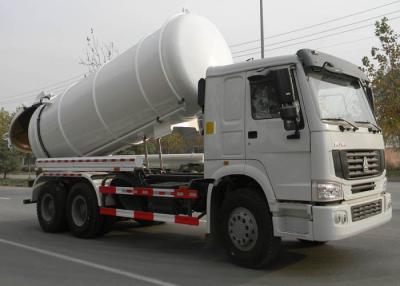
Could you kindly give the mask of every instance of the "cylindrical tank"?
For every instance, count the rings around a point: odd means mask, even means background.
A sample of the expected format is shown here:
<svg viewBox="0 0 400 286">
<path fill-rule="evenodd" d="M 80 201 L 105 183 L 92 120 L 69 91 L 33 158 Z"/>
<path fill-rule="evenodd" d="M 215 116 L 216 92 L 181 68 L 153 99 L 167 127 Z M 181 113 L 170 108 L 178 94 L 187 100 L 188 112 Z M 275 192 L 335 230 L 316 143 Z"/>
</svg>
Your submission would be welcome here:
<svg viewBox="0 0 400 286">
<path fill-rule="evenodd" d="M 32 151 L 36 157 L 52 157 L 108 155 L 128 144 L 142 140 L 144 136 L 149 137 L 159 137 L 167 133 L 170 125 L 189 120 L 201 109 L 197 103 L 197 86 L 199 79 L 205 76 L 207 67 L 231 64 L 232 58 L 230 50 L 221 34 L 208 19 L 189 13 L 184 13 L 173 17 L 160 29 L 144 38 L 137 44 L 105 65 L 96 72 L 90 75 L 52 99 L 46 104 L 34 106 L 23 111 L 12 122 L 9 134 L 11 142 L 22 151 Z"/>
</svg>

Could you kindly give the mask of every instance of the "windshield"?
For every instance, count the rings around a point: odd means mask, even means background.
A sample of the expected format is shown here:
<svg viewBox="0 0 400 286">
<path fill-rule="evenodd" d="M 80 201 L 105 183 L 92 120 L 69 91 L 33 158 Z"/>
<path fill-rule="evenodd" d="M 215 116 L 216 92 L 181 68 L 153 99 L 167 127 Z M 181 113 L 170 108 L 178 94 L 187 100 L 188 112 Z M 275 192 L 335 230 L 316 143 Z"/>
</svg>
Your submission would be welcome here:
<svg viewBox="0 0 400 286">
<path fill-rule="evenodd" d="M 328 118 L 332 119 L 333 118 L 339 119 L 339 118 L 354 122 L 370 122 L 375 123 L 374 117 L 372 113 L 363 89 L 357 80 L 350 78 L 341 78 L 336 76 L 319 74 L 310 74 L 308 79 L 316 97 L 316 101 L 319 108 L 320 117 L 321 119 Z"/>
</svg>

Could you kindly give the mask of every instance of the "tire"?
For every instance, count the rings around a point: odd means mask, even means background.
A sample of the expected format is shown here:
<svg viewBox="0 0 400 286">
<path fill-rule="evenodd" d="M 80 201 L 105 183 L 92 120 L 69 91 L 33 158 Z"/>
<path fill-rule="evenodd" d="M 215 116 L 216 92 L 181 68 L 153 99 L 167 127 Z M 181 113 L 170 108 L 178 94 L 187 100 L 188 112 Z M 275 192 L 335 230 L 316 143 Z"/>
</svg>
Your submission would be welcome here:
<svg viewBox="0 0 400 286">
<path fill-rule="evenodd" d="M 309 247 L 316 246 L 321 246 L 327 243 L 327 241 L 312 241 L 300 239 L 297 239 L 299 242 L 306 246 L 311 246 Z"/>
<path fill-rule="evenodd" d="M 227 195 L 222 207 L 222 233 L 225 246 L 229 257 L 235 264 L 246 267 L 257 269 L 265 267 L 273 262 L 279 254 L 280 248 L 280 238 L 274 236 L 272 218 L 267 205 L 266 200 L 253 189 L 249 188 L 241 188 Z"/>
<path fill-rule="evenodd" d="M 103 216 L 103 223 L 98 232 L 98 236 L 100 236 L 106 234 L 111 231 L 113 227 L 116 220 L 116 217 L 108 216 Z"/>
<path fill-rule="evenodd" d="M 44 232 L 53 233 L 59 232 L 63 231 L 67 229 L 66 210 L 66 189 L 61 185 L 54 182 L 47 182 L 40 190 L 37 202 L 37 216 L 41 227 Z"/>
<path fill-rule="evenodd" d="M 109 218 L 105 216 L 100 215 L 97 197 L 95 192 L 91 186 L 86 183 L 75 183 L 72 187 L 69 193 L 67 201 L 67 219 L 69 227 L 74 236 L 81 238 L 93 238 L 101 235 L 108 231 L 111 227 L 110 226 Z"/>
</svg>

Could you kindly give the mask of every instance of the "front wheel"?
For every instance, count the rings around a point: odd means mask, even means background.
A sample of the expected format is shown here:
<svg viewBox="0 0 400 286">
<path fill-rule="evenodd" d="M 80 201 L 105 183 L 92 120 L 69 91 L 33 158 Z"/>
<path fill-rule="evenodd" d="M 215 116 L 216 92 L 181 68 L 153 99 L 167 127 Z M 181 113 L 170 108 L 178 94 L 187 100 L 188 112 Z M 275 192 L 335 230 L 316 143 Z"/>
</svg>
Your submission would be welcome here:
<svg viewBox="0 0 400 286">
<path fill-rule="evenodd" d="M 231 260 L 235 263 L 242 266 L 252 268 L 261 268 L 266 266 L 273 262 L 279 253 L 280 247 L 280 238 L 273 236 L 273 230 L 272 217 L 269 211 L 266 200 L 254 190 L 250 188 L 243 188 L 237 190 L 230 194 L 228 194 L 226 199 L 223 204 L 222 212 L 223 220 L 222 230 L 226 249 Z"/>
</svg>

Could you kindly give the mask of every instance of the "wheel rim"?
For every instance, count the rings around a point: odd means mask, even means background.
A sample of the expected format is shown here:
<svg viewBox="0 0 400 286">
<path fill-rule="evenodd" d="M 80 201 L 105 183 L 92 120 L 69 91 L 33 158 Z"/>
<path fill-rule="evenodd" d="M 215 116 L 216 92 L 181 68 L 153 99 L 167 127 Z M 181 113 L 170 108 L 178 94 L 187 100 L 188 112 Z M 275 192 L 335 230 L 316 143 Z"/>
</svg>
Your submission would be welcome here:
<svg viewBox="0 0 400 286">
<path fill-rule="evenodd" d="M 88 209 L 86 201 L 84 197 L 80 195 L 77 195 L 73 200 L 71 205 L 71 209 L 72 219 L 75 225 L 79 227 L 83 226 L 87 220 L 88 216 Z"/>
<path fill-rule="evenodd" d="M 258 229 L 256 220 L 252 213 L 248 209 L 241 207 L 234 209 L 231 213 L 228 222 L 228 228 L 229 236 L 231 240 L 235 247 L 242 251 L 246 251 L 252 249 L 257 242 L 258 234 Z"/>
<path fill-rule="evenodd" d="M 54 219 L 55 215 L 55 202 L 53 196 L 49 194 L 45 194 L 42 199 L 41 204 L 41 215 L 43 219 L 47 222 L 51 222 Z"/>
</svg>

